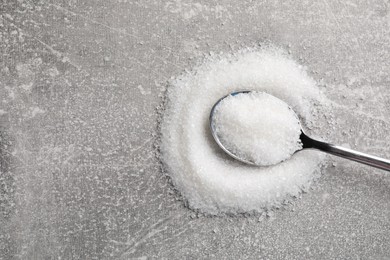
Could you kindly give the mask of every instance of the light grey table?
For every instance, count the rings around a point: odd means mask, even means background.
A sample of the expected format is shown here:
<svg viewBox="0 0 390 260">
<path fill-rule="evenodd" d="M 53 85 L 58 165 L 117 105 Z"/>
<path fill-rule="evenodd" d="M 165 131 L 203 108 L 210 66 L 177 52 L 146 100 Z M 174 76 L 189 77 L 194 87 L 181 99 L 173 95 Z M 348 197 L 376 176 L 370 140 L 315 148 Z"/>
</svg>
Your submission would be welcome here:
<svg viewBox="0 0 390 260">
<path fill-rule="evenodd" d="M 159 164 L 153 153 L 156 136 L 157 117 L 156 108 L 161 102 L 167 80 L 193 65 L 211 52 L 227 52 L 269 41 L 288 50 L 305 67 L 335 105 L 334 124 L 312 129 L 319 136 L 331 136 L 334 142 L 390 159 L 390 17 L 388 1 L 204 1 L 196 2 L 187 0 L 165 1 L 118 0 L 114 1 L 57 1 L 7 0 L 0 3 L 0 259 L 119 259 L 139 258 L 194 259 L 390 259 L 390 176 L 382 171 L 336 158 L 311 190 L 292 204 L 267 216 L 245 217 L 203 217 L 184 207 L 159 169 Z"/>
</svg>

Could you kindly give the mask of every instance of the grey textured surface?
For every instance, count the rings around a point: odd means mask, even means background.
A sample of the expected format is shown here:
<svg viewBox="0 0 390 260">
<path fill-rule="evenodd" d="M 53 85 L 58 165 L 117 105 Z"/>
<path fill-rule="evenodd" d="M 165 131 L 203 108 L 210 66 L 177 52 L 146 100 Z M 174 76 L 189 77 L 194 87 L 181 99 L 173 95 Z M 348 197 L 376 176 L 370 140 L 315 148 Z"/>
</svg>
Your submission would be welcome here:
<svg viewBox="0 0 390 260">
<path fill-rule="evenodd" d="M 199 216 L 183 206 L 160 171 L 153 151 L 157 116 L 155 109 L 160 103 L 167 79 L 190 67 L 205 54 L 225 52 L 266 41 L 270 41 L 290 51 L 293 57 L 305 66 L 335 104 L 335 122 L 327 132 L 333 132 L 333 141 L 375 154 L 390 158 L 390 44 L 390 5 L 388 1 L 201 1 L 197 2 L 185 0 L 165 1 L 118 0 L 114 1 L 54 1 L 2 0 L 0 4 L 0 154 L 1 158 L 0 187 L 0 259 L 110 259 L 148 258 L 191 259 L 207 258 L 254 259 L 390 259 L 390 176 L 381 171 L 333 157 L 334 166 L 329 167 L 314 188 L 293 204 L 266 216 L 254 217 L 209 217 Z"/>
</svg>

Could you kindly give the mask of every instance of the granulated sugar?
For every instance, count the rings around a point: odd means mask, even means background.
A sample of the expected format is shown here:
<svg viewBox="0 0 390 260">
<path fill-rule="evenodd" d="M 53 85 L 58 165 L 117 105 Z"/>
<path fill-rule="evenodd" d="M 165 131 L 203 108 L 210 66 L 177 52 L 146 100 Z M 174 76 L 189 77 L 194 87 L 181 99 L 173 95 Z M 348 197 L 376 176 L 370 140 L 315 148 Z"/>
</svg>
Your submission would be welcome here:
<svg viewBox="0 0 390 260">
<path fill-rule="evenodd" d="M 274 165 L 291 157 L 294 152 L 302 148 L 302 144 L 300 140 L 301 129 L 299 120 L 293 111 L 283 101 L 263 92 L 252 92 L 230 95 L 222 100 L 216 107 L 213 116 L 213 124 L 217 135 L 223 146 L 235 155 L 247 161 L 264 166 Z"/>
<path fill-rule="evenodd" d="M 266 167 L 254 167 L 240 163 L 223 153 L 212 138 L 208 123 L 210 111 L 215 102 L 222 97 L 232 92 L 242 90 L 260 91 L 268 93 L 286 102 L 302 118 L 303 122 L 312 122 L 314 113 L 319 113 L 318 109 L 323 99 L 314 81 L 306 73 L 301 66 L 277 49 L 267 48 L 259 50 L 245 50 L 234 54 L 216 58 L 211 58 L 193 70 L 182 75 L 172 81 L 167 93 L 168 100 L 161 126 L 161 157 L 166 171 L 171 178 L 175 186 L 187 200 L 190 207 L 209 214 L 255 212 L 260 212 L 268 208 L 279 205 L 293 196 L 297 196 L 303 189 L 309 186 L 320 170 L 320 165 L 323 158 L 319 152 L 313 150 L 301 151 L 295 154 L 289 159 L 277 165 Z"/>
</svg>

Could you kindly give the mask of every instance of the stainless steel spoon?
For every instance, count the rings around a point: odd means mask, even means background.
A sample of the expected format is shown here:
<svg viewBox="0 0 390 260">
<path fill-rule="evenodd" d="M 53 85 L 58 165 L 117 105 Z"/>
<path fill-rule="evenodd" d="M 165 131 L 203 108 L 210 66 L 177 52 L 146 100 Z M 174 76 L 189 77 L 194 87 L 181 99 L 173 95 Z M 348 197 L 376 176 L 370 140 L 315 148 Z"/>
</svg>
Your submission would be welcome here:
<svg viewBox="0 0 390 260">
<path fill-rule="evenodd" d="M 356 151 L 313 139 L 306 135 L 303 131 L 301 126 L 301 132 L 300 139 L 303 145 L 301 150 L 297 150 L 296 153 L 304 149 L 315 149 L 334 155 L 351 160 L 385 170 L 390 172 L 390 160 L 370 155 L 360 152 Z M 218 100 L 214 105 L 211 110 L 209 119 L 209 123 L 212 135 L 216 142 L 221 148 L 223 151 L 235 159 L 244 163 L 252 165 L 261 166 L 251 161 L 249 161 L 239 156 L 226 148 L 219 138 L 219 137 L 216 133 L 216 126 L 213 120 L 214 113 L 216 108 L 220 102 L 224 99 L 229 96 L 234 96 L 238 94 L 245 94 L 251 91 L 237 91 L 239 92 L 234 92 L 227 95 Z M 295 112 L 286 104 L 286 106 L 290 108 L 293 113 Z"/>
</svg>

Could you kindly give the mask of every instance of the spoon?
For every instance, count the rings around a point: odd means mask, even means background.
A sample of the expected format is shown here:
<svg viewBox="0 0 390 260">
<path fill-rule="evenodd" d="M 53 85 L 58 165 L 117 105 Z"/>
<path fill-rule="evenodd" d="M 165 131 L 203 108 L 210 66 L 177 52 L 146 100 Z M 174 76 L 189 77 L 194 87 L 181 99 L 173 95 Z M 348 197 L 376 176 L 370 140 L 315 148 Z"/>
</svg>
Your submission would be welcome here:
<svg viewBox="0 0 390 260">
<path fill-rule="evenodd" d="M 390 171 L 390 160 L 367 154 L 350 149 L 342 147 L 328 143 L 316 140 L 312 138 L 305 134 L 301 126 L 300 140 L 302 144 L 302 148 L 294 152 L 296 153 L 304 149 L 315 149 L 334 155 L 347 159 L 388 171 Z M 230 150 L 223 144 L 220 139 L 216 132 L 216 126 L 214 120 L 215 109 L 221 101 L 230 96 L 234 96 L 238 94 L 246 94 L 252 91 L 237 91 L 229 94 L 223 97 L 216 102 L 212 108 L 210 113 L 209 122 L 212 135 L 214 139 L 221 149 L 226 153 L 235 159 L 244 163 L 257 166 L 264 166 L 257 164 L 254 162 L 241 157 Z M 292 113 L 294 113 L 298 120 L 298 117 L 295 113 L 285 102 L 281 101 L 288 107 L 290 108 Z"/>
</svg>

